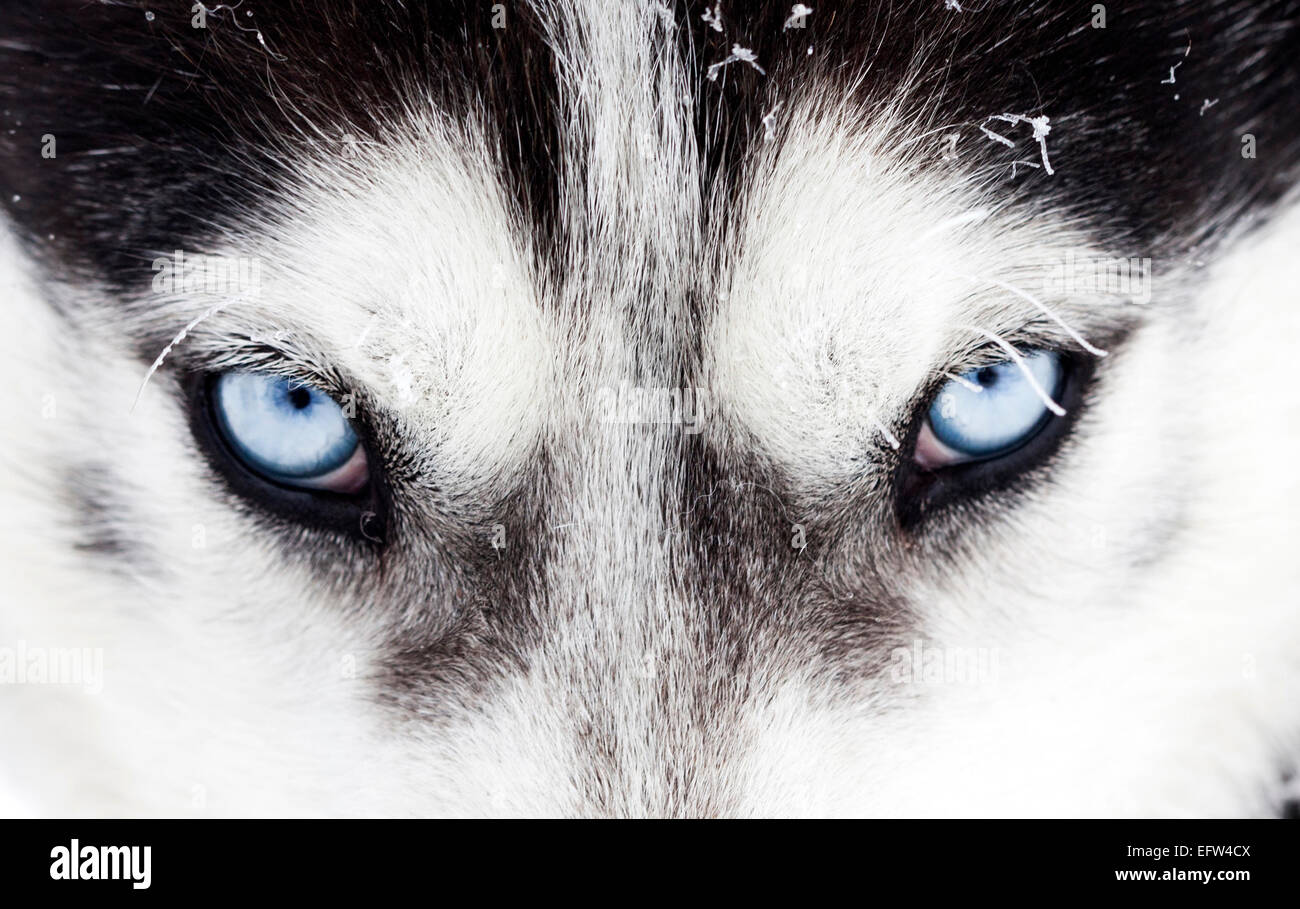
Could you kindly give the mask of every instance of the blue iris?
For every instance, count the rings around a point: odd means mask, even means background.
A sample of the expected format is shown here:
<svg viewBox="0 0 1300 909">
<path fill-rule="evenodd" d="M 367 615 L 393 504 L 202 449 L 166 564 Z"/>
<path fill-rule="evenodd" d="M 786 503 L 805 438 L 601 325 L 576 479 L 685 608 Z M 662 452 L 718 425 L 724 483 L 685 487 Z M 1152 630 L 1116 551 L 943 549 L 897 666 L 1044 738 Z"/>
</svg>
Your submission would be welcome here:
<svg viewBox="0 0 1300 909">
<path fill-rule="evenodd" d="M 251 468 L 271 479 L 291 485 L 305 485 L 347 464 L 360 444 L 356 434 L 339 405 L 318 389 L 289 378 L 257 373 L 233 372 L 220 375 L 213 389 L 214 408 L 222 432 L 235 453 Z"/>
<path fill-rule="evenodd" d="M 954 452 L 972 459 L 992 457 L 1018 447 L 1034 435 L 1046 421 L 1050 412 L 1019 366 L 1011 360 L 972 370 L 961 376 L 963 381 L 948 381 L 930 405 L 929 422 L 935 437 Z M 1047 395 L 1056 394 L 1061 379 L 1062 366 L 1058 355 L 1047 350 L 1023 355 L 1024 364 Z"/>
</svg>

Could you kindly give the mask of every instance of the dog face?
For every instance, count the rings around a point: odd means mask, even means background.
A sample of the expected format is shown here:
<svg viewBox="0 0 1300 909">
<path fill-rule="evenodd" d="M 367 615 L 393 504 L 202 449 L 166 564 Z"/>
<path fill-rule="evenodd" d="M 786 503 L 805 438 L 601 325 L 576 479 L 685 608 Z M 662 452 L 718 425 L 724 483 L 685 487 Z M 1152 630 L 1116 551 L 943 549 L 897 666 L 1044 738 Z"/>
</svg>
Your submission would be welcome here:
<svg viewBox="0 0 1300 909">
<path fill-rule="evenodd" d="M 1300 21 L 1292 8 L 1222 3 L 1107 11 L 1054 3 L 786 5 L 280 3 L 251 8 L 12 2 L 0 16 L 0 178 L 10 226 L 3 249 L 4 505 L 0 633 L 14 680 L 65 647 L 103 658 L 95 684 L 2 684 L 9 810 L 79 814 L 1046 815 L 1237 815 L 1281 812 L 1300 739 L 1300 629 L 1293 547 L 1299 414 L 1289 388 L 1300 212 L 1290 200 L 1300 159 Z M 246 389 L 279 389 L 331 415 L 352 460 L 307 482 L 265 466 L 293 453 L 288 423 L 249 431 L 239 409 Z"/>
</svg>

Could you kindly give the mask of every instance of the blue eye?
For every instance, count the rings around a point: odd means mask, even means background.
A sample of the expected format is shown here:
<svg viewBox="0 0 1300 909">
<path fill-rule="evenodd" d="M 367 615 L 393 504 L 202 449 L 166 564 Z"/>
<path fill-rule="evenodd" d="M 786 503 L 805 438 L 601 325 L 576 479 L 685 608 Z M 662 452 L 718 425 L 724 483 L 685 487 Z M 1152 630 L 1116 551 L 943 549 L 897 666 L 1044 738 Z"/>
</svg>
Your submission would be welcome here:
<svg viewBox="0 0 1300 909">
<path fill-rule="evenodd" d="M 289 378 L 258 373 L 234 372 L 219 376 L 212 389 L 213 407 L 221 433 L 235 454 L 250 470 L 283 485 L 345 493 L 359 492 L 368 476 L 365 454 L 355 432 L 339 405 L 318 389 Z"/>
<path fill-rule="evenodd" d="M 918 442 L 917 458 L 927 467 L 991 458 L 1016 448 L 1034 436 L 1048 420 L 1051 410 L 1042 396 L 1057 394 L 1063 373 L 1060 357 L 1049 350 L 1023 354 L 1024 369 L 1010 360 L 970 371 L 943 386 L 929 408 L 927 425 Z M 1026 369 L 1038 386 L 1037 390 L 1026 374 Z"/>
</svg>

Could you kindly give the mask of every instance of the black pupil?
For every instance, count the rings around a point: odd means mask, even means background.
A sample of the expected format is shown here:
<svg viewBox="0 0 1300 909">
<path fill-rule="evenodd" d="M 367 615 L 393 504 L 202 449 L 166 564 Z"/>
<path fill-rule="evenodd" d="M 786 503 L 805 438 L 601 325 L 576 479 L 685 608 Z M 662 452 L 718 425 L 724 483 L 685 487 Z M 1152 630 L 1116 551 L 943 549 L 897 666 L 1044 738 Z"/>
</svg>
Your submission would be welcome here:
<svg viewBox="0 0 1300 909">
<path fill-rule="evenodd" d="M 302 387 L 293 388 L 288 391 L 288 397 L 291 404 L 297 409 L 305 409 L 311 402 L 311 395 L 309 391 Z"/>
<path fill-rule="evenodd" d="M 998 377 L 998 372 L 994 367 L 990 366 L 979 369 L 977 376 L 978 384 L 983 387 L 987 387 L 996 384 Z"/>
</svg>

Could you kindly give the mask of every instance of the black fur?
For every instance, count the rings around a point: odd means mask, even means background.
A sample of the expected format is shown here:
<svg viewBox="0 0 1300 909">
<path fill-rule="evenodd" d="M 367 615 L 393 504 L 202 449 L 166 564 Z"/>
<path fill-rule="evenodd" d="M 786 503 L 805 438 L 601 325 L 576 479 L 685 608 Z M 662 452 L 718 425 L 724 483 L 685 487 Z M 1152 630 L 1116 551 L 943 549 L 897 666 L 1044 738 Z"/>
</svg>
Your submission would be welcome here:
<svg viewBox="0 0 1300 909">
<path fill-rule="evenodd" d="M 787 111 L 805 97 L 852 90 L 866 121 L 897 99 L 901 85 L 910 84 L 908 109 L 915 112 L 915 128 L 897 137 L 898 144 L 918 139 L 928 168 L 934 165 L 950 132 L 962 135 L 951 168 L 962 172 L 988 167 L 1009 173 L 1012 159 L 1039 157 L 1026 126 L 987 122 L 989 127 L 1018 141 L 1014 151 L 988 139 L 978 128 L 991 115 L 1006 113 L 1051 117 L 1047 144 L 1056 174 L 1025 168 L 1006 194 L 1024 204 L 1054 209 L 1093 228 L 1105 242 L 1152 255 L 1160 267 L 1194 253 L 1216 228 L 1275 200 L 1300 176 L 1300 2 L 1183 2 L 1107 4 L 1106 28 L 1092 28 L 1092 4 L 1055 2 L 970 4 L 960 13 L 934 0 L 864 3 L 820 2 L 802 29 L 782 29 L 790 3 L 722 4 L 727 29 L 721 35 L 700 20 L 704 4 L 687 5 L 700 70 L 726 57 L 733 42 L 754 50 L 766 76 L 743 64 L 731 64 L 711 83 L 701 77 L 705 100 L 696 122 L 711 181 L 743 186 L 743 163 L 752 145 L 764 135 L 760 115 L 782 100 Z M 1242 136 L 1255 135 L 1258 158 L 1242 158 Z M 1176 64 L 1174 84 L 1165 83 Z"/>
<path fill-rule="evenodd" d="M 130 525 L 129 504 L 115 487 L 114 471 L 105 464 L 82 464 L 68 471 L 65 483 L 65 495 L 69 502 L 73 525 L 70 529 L 75 536 L 75 548 L 106 570 L 152 574 L 157 568 L 147 549 L 131 539 L 122 529 Z"/>
<path fill-rule="evenodd" d="M 140 288 L 153 255 L 187 241 L 198 249 L 211 221 L 237 219 L 291 176 L 299 155 L 346 152 L 347 138 L 380 143 L 401 117 L 395 101 L 416 85 L 456 119 L 481 111 L 498 137 L 499 164 L 544 251 L 559 227 L 557 169 L 581 158 L 563 154 L 554 58 L 535 13 L 525 3 L 504 3 L 507 28 L 493 28 L 494 3 L 263 1 L 250 17 L 219 9 L 196 30 L 190 0 L 89 3 L 78 0 L 10 0 L 0 13 L 0 200 L 44 256 L 98 274 L 124 290 Z M 739 197 L 748 150 L 763 131 L 761 115 L 779 100 L 788 112 L 802 96 L 852 90 L 866 117 L 896 97 L 901 80 L 911 75 L 915 130 L 900 143 L 944 127 L 919 145 L 935 152 L 952 129 L 962 135 L 954 168 L 1001 167 L 1035 149 L 1024 128 L 991 123 L 1021 143 L 1016 153 L 985 138 L 977 128 L 993 113 L 1051 116 L 1048 144 L 1056 175 L 1028 169 L 1007 192 L 1030 204 L 1062 210 L 1128 247 L 1175 258 L 1191 254 L 1219 227 L 1294 186 L 1300 159 L 1300 3 L 1140 3 L 1109 6 L 1106 29 L 1093 28 L 1091 5 L 1055 2 L 986 4 L 959 13 L 931 0 L 887 3 L 822 3 L 799 29 L 782 30 L 789 3 L 724 3 L 724 33 L 714 31 L 701 20 L 704 3 L 677 5 L 678 40 L 695 67 L 702 96 L 695 123 L 705 166 L 703 192 Z M 704 79 L 707 66 L 725 58 L 733 42 L 754 50 L 767 76 L 742 63 L 724 68 L 715 83 Z M 1258 158 L 1242 158 L 1242 135 L 1255 135 Z M 45 135 L 56 138 L 57 158 L 40 155 Z"/>
<path fill-rule="evenodd" d="M 429 97 L 457 123 L 481 112 L 500 138 L 496 151 L 520 210 L 542 236 L 555 221 L 555 85 L 550 57 L 527 5 L 509 4 L 507 29 L 492 28 L 492 4 L 285 0 L 207 14 L 207 28 L 194 28 L 191 0 L 90 3 L 79 0 L 17 0 L 0 8 L 0 186 L 6 207 L 42 257 L 89 273 L 124 291 L 138 291 L 150 277 L 149 260 L 179 247 L 200 249 L 213 224 L 232 223 L 266 203 L 306 155 L 346 155 L 350 144 L 381 143 L 402 124 L 399 101 Z M 44 135 L 55 136 L 57 157 L 42 158 Z"/>
</svg>

